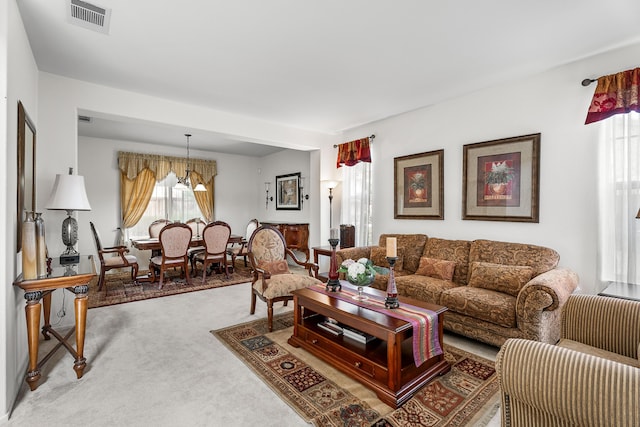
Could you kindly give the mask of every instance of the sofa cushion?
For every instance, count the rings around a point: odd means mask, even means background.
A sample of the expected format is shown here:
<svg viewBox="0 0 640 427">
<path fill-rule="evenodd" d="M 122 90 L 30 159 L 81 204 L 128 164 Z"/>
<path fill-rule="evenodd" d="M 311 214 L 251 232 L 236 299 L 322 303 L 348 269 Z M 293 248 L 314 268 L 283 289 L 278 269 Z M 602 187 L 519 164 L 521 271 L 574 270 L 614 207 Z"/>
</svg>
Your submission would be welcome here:
<svg viewBox="0 0 640 427">
<path fill-rule="evenodd" d="M 516 321 L 516 297 L 503 293 L 481 288 L 465 286 L 459 286 L 452 289 L 444 290 L 441 295 L 439 304 L 445 306 L 451 311 L 509 328 L 513 328 L 517 326 Z"/>
<path fill-rule="evenodd" d="M 428 237 L 424 234 L 381 234 L 379 238 L 379 246 L 386 247 L 386 237 L 397 237 L 397 248 L 403 248 L 403 270 L 409 271 L 410 273 L 414 273 L 417 269 L 419 264 L 419 260 L 422 255 Z"/>
<path fill-rule="evenodd" d="M 471 263 L 471 270 L 469 286 L 482 288 L 507 293 L 513 296 L 517 296 L 521 289 L 532 278 L 533 269 L 528 266 L 517 266 L 478 262 Z"/>
<path fill-rule="evenodd" d="M 460 285 L 466 285 L 468 281 L 469 263 L 469 254 L 471 242 L 464 240 L 452 240 L 436 238 L 429 238 L 423 252 L 422 256 L 444 260 L 454 261 L 456 265 L 453 278 L 454 282 Z"/>
<path fill-rule="evenodd" d="M 510 265 L 529 266 L 533 268 L 532 278 L 551 270 L 557 266 L 559 261 L 559 255 L 555 250 L 548 248 L 534 245 L 486 240 L 476 240 L 471 243 L 469 258 L 469 263 L 478 262 L 487 262 L 499 264 Z"/>
<path fill-rule="evenodd" d="M 570 349 L 575 351 L 600 357 L 605 359 L 635 367 L 640 369 L 640 361 L 632 358 L 595 347 L 575 341 L 562 338 L 557 344 L 557 346 Z"/>
<path fill-rule="evenodd" d="M 441 295 L 443 291 L 459 286 L 453 282 L 426 276 L 412 274 L 398 277 L 396 275 L 396 285 L 399 295 L 416 299 L 436 304 L 440 304 Z"/>
<path fill-rule="evenodd" d="M 387 268 L 391 268 L 389 264 L 386 257 L 386 247 L 371 247 L 371 253 L 370 258 L 373 264 L 376 266 Z M 404 252 L 403 248 L 397 248 L 397 259 L 394 266 L 394 271 L 399 271 L 403 269 L 403 257 Z"/>
<path fill-rule="evenodd" d="M 451 281 L 453 277 L 456 265 L 455 261 L 450 261 L 426 257 L 421 257 L 419 266 L 415 274 L 425 276 L 427 276 L 439 279 Z"/>
</svg>

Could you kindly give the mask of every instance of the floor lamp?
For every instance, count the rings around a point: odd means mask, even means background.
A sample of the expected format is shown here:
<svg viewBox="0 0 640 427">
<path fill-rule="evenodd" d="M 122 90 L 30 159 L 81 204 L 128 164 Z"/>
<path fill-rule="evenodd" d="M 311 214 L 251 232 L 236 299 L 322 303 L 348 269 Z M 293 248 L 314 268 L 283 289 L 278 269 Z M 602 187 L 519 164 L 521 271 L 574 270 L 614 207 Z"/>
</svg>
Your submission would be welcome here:
<svg viewBox="0 0 640 427">
<path fill-rule="evenodd" d="M 332 229 L 332 218 L 333 214 L 332 207 L 333 193 L 333 189 L 337 186 L 337 182 L 333 181 L 329 181 L 327 184 L 327 188 L 329 189 L 329 196 L 330 216 L 330 227 L 328 228 Z"/>
</svg>

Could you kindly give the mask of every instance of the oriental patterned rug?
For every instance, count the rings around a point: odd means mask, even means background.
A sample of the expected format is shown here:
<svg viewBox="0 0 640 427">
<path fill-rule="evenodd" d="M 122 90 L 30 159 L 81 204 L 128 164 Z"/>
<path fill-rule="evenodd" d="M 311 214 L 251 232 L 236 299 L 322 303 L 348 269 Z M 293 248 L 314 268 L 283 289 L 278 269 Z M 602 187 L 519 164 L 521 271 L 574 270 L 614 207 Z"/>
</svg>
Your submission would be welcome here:
<svg viewBox="0 0 640 427">
<path fill-rule="evenodd" d="M 469 426 L 485 426 L 497 412 L 499 401 L 499 386 L 493 362 L 449 345 L 445 345 L 445 358 L 453 366 L 450 372 L 435 379 L 421 389 L 401 407 L 395 410 L 379 400 L 373 392 L 302 349 L 289 346 L 286 341 L 292 334 L 293 318 L 291 312 L 274 318 L 274 332 L 268 334 L 265 319 L 211 331 L 223 343 L 306 421 L 318 426 L 348 427 Z"/>
<path fill-rule="evenodd" d="M 98 277 L 94 278 L 89 285 L 88 308 L 100 307 L 184 293 L 233 285 L 251 281 L 251 267 L 244 267 L 243 260 L 236 260 L 234 271 L 227 280 L 224 275 L 213 272 L 207 277 L 203 285 L 201 269 L 197 277 L 191 277 L 191 285 L 187 284 L 184 279 L 180 277 L 180 273 L 171 271 L 167 273 L 168 279 L 165 279 L 162 289 L 158 289 L 158 283 L 133 283 L 129 272 L 123 273 L 107 274 L 102 290 L 98 291 Z M 145 271 L 138 273 L 143 276 Z"/>
</svg>

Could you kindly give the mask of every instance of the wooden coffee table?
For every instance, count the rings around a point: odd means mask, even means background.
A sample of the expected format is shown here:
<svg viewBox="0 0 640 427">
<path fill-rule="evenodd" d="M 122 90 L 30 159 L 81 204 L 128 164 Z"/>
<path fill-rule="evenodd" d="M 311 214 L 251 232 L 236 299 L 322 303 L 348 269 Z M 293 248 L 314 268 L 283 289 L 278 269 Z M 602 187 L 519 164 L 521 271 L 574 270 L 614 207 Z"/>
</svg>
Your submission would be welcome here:
<svg viewBox="0 0 640 427">
<path fill-rule="evenodd" d="M 287 342 L 292 346 L 301 347 L 373 390 L 382 401 L 395 408 L 406 402 L 415 392 L 432 379 L 449 371 L 451 366 L 444 360 L 444 354 L 431 358 L 418 367 L 414 363 L 412 343 L 412 324 L 310 289 L 302 289 L 294 292 L 294 332 Z M 343 324 L 379 338 L 367 344 L 357 342 L 342 336 L 336 336 L 319 328 L 317 324 L 328 317 L 332 318 Z M 438 339 L 442 348 L 443 314 L 447 308 L 407 298 L 399 297 L 400 304 L 408 304 L 428 309 L 438 314 Z M 375 289 L 366 289 L 366 294 L 384 297 L 386 294 Z M 343 287 L 350 286 L 347 282 L 341 282 Z"/>
</svg>

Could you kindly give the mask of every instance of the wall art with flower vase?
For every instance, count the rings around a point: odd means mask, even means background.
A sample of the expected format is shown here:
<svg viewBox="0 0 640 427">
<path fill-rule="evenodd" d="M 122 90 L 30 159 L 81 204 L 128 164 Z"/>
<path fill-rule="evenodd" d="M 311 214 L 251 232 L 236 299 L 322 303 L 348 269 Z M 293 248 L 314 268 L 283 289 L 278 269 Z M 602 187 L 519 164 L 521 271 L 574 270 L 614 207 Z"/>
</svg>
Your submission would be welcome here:
<svg viewBox="0 0 640 427">
<path fill-rule="evenodd" d="M 443 164 L 444 149 L 394 158 L 394 219 L 444 219 L 444 180 Z"/>
<path fill-rule="evenodd" d="M 463 145 L 463 220 L 481 220 L 527 222 L 539 222 L 539 158 L 541 133 Z"/>
</svg>

